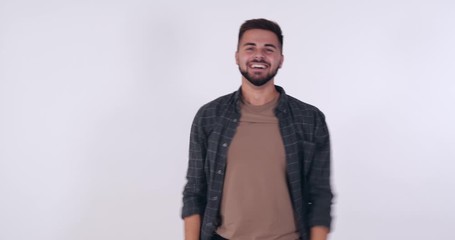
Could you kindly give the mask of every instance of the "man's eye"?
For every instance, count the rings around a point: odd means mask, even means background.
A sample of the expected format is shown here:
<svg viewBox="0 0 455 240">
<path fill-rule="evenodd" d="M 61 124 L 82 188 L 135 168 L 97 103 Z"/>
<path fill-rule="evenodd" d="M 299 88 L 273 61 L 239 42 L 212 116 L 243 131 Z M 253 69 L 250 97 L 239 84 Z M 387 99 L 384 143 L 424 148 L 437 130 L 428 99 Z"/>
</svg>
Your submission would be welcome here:
<svg viewBox="0 0 455 240">
<path fill-rule="evenodd" d="M 274 49 L 272 49 L 269 48 L 265 50 L 270 53 L 274 52 Z"/>
</svg>

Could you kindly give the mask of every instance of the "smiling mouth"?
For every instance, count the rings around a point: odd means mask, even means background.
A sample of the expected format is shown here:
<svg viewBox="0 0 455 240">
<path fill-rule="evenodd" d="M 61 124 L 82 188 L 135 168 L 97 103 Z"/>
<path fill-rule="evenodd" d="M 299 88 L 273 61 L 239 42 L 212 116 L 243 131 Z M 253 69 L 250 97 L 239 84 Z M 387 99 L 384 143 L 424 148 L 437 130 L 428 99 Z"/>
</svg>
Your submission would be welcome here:
<svg viewBox="0 0 455 240">
<path fill-rule="evenodd" d="M 266 64 L 258 63 L 252 63 L 254 64 L 250 64 L 249 67 L 253 69 L 266 69 L 267 67 L 267 65 Z"/>
</svg>

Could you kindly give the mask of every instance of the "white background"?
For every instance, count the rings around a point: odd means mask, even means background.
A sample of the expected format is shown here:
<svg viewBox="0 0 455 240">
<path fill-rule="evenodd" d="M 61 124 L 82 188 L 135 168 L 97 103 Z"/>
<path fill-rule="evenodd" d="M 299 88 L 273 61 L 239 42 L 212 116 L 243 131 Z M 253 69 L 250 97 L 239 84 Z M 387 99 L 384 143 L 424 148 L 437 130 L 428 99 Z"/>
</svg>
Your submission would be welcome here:
<svg viewBox="0 0 455 240">
<path fill-rule="evenodd" d="M 238 89 L 240 76 L 234 61 L 238 29 L 245 19 L 264 17 L 277 21 L 282 27 L 285 38 L 284 48 L 285 62 L 275 82 L 284 87 L 287 93 L 320 108 L 326 115 L 332 137 L 333 153 L 333 185 L 336 196 L 334 208 L 334 229 L 330 239 L 351 240 L 417 239 L 454 239 L 455 135 L 455 2 L 450 0 L 298 1 L 117 1 L 62 1 L 0 0 L 0 240 L 182 239 L 181 198 L 186 173 L 189 130 L 193 116 L 202 104 Z"/>
</svg>

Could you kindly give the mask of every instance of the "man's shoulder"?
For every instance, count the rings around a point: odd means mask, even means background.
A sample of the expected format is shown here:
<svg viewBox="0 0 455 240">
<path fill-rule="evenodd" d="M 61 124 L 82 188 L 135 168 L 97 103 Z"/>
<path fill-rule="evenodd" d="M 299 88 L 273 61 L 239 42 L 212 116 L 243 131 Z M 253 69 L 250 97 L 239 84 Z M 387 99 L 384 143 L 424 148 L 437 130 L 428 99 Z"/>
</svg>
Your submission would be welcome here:
<svg viewBox="0 0 455 240">
<path fill-rule="evenodd" d="M 226 94 L 210 101 L 202 106 L 201 109 L 207 109 L 221 107 L 231 104 L 236 93 L 237 92 L 231 92 L 233 93 Z"/>
<path fill-rule="evenodd" d="M 304 115 L 311 114 L 322 115 L 323 117 L 323 114 L 321 110 L 315 106 L 306 102 L 300 100 L 292 96 L 288 95 L 287 94 L 287 99 L 289 106 L 293 112 L 304 113 L 306 114 Z"/>
<path fill-rule="evenodd" d="M 197 115 L 200 117 L 215 117 L 218 115 L 227 108 L 232 106 L 235 102 L 235 96 L 236 92 L 232 92 L 232 93 L 227 94 L 210 101 L 199 108 Z"/>
</svg>

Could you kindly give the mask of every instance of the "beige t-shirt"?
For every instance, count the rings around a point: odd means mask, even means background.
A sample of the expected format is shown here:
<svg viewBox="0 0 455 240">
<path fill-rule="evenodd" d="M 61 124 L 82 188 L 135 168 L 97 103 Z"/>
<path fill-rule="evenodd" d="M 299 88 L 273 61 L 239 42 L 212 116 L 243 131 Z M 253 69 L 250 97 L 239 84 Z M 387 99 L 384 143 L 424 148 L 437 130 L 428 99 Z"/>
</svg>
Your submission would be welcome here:
<svg viewBox="0 0 455 240">
<path fill-rule="evenodd" d="M 220 212 L 222 223 L 216 232 L 222 237 L 232 240 L 297 240 L 299 236 L 286 180 L 286 167 L 285 152 L 279 128 L 279 124 L 274 112 L 278 99 L 261 106 L 255 106 L 242 102 L 240 122 L 228 151 L 226 172 L 223 190 L 223 195 Z"/>
</svg>

